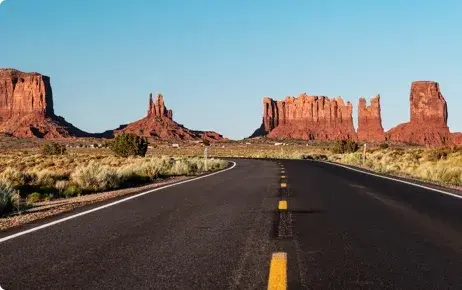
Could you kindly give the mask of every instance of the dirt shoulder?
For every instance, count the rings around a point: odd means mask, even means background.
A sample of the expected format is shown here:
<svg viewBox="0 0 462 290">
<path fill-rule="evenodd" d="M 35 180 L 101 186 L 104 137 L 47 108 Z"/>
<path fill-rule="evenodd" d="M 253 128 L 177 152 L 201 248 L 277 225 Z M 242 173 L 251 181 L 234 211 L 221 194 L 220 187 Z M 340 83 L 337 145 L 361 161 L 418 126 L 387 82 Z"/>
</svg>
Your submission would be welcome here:
<svg viewBox="0 0 462 290">
<path fill-rule="evenodd" d="M 71 211 L 77 208 L 88 205 L 93 204 L 120 197 L 129 195 L 140 192 L 149 190 L 188 179 L 194 178 L 196 176 L 181 176 L 179 177 L 173 177 L 156 182 L 148 185 L 105 192 L 92 194 L 71 198 L 65 198 L 35 203 L 32 208 L 21 212 L 20 214 L 14 213 L 8 217 L 0 218 L 0 231 L 19 227 L 31 222 Z"/>
</svg>

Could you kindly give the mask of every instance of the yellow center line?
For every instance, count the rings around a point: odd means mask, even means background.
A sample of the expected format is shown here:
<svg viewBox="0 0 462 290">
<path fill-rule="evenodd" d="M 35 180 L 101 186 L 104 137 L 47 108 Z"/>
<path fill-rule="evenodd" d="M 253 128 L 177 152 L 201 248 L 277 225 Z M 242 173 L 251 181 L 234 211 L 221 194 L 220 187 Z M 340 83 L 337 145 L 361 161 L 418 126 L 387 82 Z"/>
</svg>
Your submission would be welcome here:
<svg viewBox="0 0 462 290">
<path fill-rule="evenodd" d="M 280 202 L 279 200 L 278 209 L 281 210 L 287 210 L 288 208 L 288 204 L 286 200 L 281 200 Z"/>
<path fill-rule="evenodd" d="M 283 182 L 282 184 L 281 182 L 281 188 L 286 188 L 287 187 L 287 183 Z"/>
<path fill-rule="evenodd" d="M 287 289 L 287 254 L 284 252 L 279 252 L 277 253 L 273 253 L 270 264 L 270 269 L 268 281 L 268 290 L 272 290 Z"/>
<path fill-rule="evenodd" d="M 287 177 L 285 175 L 281 175 L 281 179 L 285 179 Z"/>
</svg>

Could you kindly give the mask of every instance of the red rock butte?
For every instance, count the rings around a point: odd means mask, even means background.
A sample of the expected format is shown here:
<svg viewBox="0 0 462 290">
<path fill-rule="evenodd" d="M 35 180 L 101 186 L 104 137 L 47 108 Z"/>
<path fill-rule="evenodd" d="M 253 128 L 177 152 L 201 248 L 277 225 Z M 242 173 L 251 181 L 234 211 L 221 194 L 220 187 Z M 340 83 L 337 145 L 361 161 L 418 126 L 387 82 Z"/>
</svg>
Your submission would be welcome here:
<svg viewBox="0 0 462 290">
<path fill-rule="evenodd" d="M 139 120 L 127 125 L 123 125 L 114 131 L 114 134 L 127 133 L 134 133 L 141 136 L 150 137 L 168 140 L 191 140 L 204 139 L 210 141 L 219 141 L 224 140 L 222 135 L 211 131 L 197 131 L 191 130 L 173 121 L 173 114 L 172 110 L 168 110 L 165 106 L 164 98 L 161 94 L 157 94 L 156 99 L 153 101 L 151 93 L 148 102 L 148 107 L 147 116 Z"/>
<path fill-rule="evenodd" d="M 448 115 L 446 102 L 440 91 L 438 83 L 429 81 L 412 82 L 410 98 L 411 121 L 401 124 L 385 133 L 382 124 L 380 101 L 380 94 L 372 99 L 369 107 L 364 98 L 360 98 L 358 106 L 358 128 L 356 132 L 353 126 L 352 115 L 352 106 L 350 102 L 345 103 L 341 98 L 333 99 L 302 94 L 298 97 L 288 97 L 281 101 L 275 101 L 267 96 L 263 100 L 263 119 L 261 127 L 254 132 L 251 137 L 265 136 L 269 138 L 282 139 L 288 138 L 310 140 L 330 140 L 349 139 L 376 143 L 388 141 L 411 144 L 429 145 L 433 146 L 462 145 L 462 133 L 450 133 L 447 123 Z"/>
<path fill-rule="evenodd" d="M 271 138 L 287 138 L 311 140 L 353 139 L 356 139 L 356 134 L 353 126 L 352 111 L 352 106 L 350 102 L 345 103 L 341 98 L 332 99 L 322 96 L 310 96 L 306 94 L 302 94 L 298 97 L 287 97 L 282 101 L 275 101 L 270 98 L 264 98 L 263 103 L 263 119 L 262 126 L 254 132 L 253 137 L 257 136 L 266 135 Z"/>
<path fill-rule="evenodd" d="M 26 73 L 13 69 L 0 69 L 0 132 L 19 137 L 35 137 L 51 139 L 74 137 L 84 137 L 89 135 L 78 129 L 61 117 L 55 115 L 53 107 L 53 96 L 49 77 L 36 73 Z"/>
<path fill-rule="evenodd" d="M 416 81 L 411 84 L 410 101 L 410 121 L 399 125 L 391 129 L 387 133 L 387 139 L 393 141 L 413 144 L 432 145 L 439 146 L 457 144 L 461 144 L 457 138 L 457 134 L 451 134 L 447 125 L 448 114 L 447 109 L 447 104 L 443 96 L 440 91 L 439 83 L 431 81 Z"/>
<path fill-rule="evenodd" d="M 380 95 L 378 95 L 371 100 L 371 105 L 367 107 L 367 103 L 365 98 L 360 98 L 358 108 L 358 125 L 357 134 L 358 140 L 363 141 L 373 141 L 382 142 L 386 140 L 384 130 L 382 126 L 381 112 L 380 103 Z"/>
</svg>

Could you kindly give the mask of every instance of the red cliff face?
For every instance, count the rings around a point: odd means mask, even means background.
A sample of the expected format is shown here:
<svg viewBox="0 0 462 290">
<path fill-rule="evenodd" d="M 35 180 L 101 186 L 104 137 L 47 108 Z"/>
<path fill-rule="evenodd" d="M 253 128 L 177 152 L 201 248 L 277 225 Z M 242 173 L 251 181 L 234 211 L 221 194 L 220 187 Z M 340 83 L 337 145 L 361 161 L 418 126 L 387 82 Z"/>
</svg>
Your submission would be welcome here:
<svg viewBox="0 0 462 290">
<path fill-rule="evenodd" d="M 195 131 L 188 129 L 181 125 L 173 121 L 173 111 L 166 108 L 163 96 L 161 94 L 157 94 L 156 99 L 152 101 L 152 94 L 149 98 L 147 116 L 144 118 L 129 124 L 120 126 L 120 128 L 114 131 L 115 135 L 122 133 L 134 133 L 141 136 L 170 140 L 188 140 L 205 139 L 211 141 L 216 141 L 223 140 L 223 136 L 215 132 L 207 131 Z"/>
<path fill-rule="evenodd" d="M 11 69 L 0 69 L 0 119 L 5 120 L 17 115 L 23 115 L 33 113 L 43 115 L 53 115 L 54 113 L 53 109 L 52 92 L 50 84 L 50 78 L 37 73 L 25 73 Z"/>
<path fill-rule="evenodd" d="M 410 114 L 411 118 L 410 122 L 401 124 L 393 128 L 387 132 L 387 138 L 392 141 L 414 144 L 429 145 L 439 146 L 452 144 L 452 140 L 447 123 L 448 114 L 446 102 L 440 91 L 438 83 L 430 81 L 418 81 L 412 83 L 410 97 Z"/>
<path fill-rule="evenodd" d="M 360 98 L 358 108 L 358 127 L 357 132 L 358 140 L 362 141 L 366 141 L 381 142 L 385 141 L 385 135 L 384 130 L 382 126 L 381 114 L 380 101 L 380 95 L 378 95 L 371 100 L 371 105 L 367 107 L 366 98 Z"/>
<path fill-rule="evenodd" d="M 88 134 L 76 128 L 67 122 L 61 117 L 55 115 L 53 108 L 52 90 L 49 77 L 36 73 L 26 73 L 11 69 L 0 69 L 0 132 L 9 134 L 19 137 L 35 137 L 52 139 L 76 136 L 87 136 Z"/>
<path fill-rule="evenodd" d="M 264 98 L 263 103 L 264 108 L 262 125 L 260 129 L 256 130 L 253 136 L 266 135 L 271 138 L 288 138 L 312 140 L 356 139 L 356 134 L 353 126 L 352 113 L 352 105 L 348 102 L 345 104 L 341 98 L 334 99 L 330 99 L 326 97 L 310 96 L 303 94 L 298 97 L 288 97 L 283 101 L 275 101 L 269 98 Z"/>
</svg>

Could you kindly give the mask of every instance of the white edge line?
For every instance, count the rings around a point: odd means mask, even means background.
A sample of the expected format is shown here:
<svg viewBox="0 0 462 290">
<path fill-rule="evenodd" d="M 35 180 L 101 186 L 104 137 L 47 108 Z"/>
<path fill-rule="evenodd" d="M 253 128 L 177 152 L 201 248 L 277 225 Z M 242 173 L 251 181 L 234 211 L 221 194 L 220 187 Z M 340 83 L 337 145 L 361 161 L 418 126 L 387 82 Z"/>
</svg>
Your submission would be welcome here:
<svg viewBox="0 0 462 290">
<path fill-rule="evenodd" d="M 232 169 L 236 166 L 236 162 L 228 161 L 234 164 L 230 168 L 224 169 L 217 172 L 212 173 L 183 181 L 178 182 L 143 192 L 114 202 L 79 213 L 48 223 L 23 231 L 17 233 L 0 239 L 0 243 L 16 238 L 20 236 L 40 230 L 75 218 L 110 207 L 126 201 L 140 197 L 156 191 L 162 190 L 167 188 L 194 181 L 208 177 L 225 172 Z"/>
<path fill-rule="evenodd" d="M 462 196 L 456 194 L 426 186 L 406 181 L 399 179 L 394 178 L 378 174 L 376 174 L 354 168 L 344 165 L 332 162 L 324 161 L 317 161 L 315 162 L 319 162 L 333 165 L 345 168 L 354 171 L 382 178 L 414 186 L 440 193 L 451 196 L 457 198 L 462 199 Z"/>
</svg>

